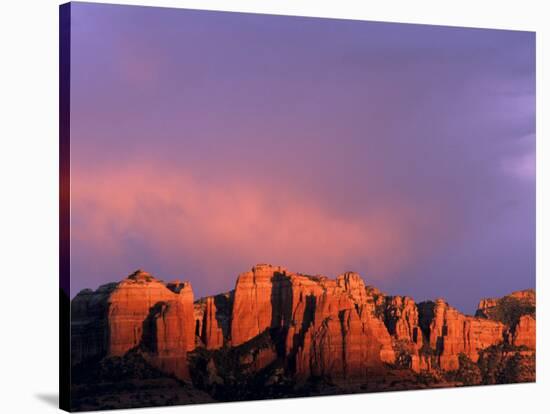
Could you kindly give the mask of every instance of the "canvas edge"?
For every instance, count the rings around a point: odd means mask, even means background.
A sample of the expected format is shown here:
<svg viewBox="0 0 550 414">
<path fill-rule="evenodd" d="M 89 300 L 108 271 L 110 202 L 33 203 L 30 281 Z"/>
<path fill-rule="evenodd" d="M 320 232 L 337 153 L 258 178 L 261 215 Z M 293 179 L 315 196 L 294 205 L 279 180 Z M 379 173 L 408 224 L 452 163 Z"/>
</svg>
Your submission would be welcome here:
<svg viewBox="0 0 550 414">
<path fill-rule="evenodd" d="M 71 411 L 71 402 L 70 381 L 71 376 L 70 349 L 70 301 L 69 297 L 70 287 L 70 46 L 71 24 L 71 3 L 59 5 L 59 282 L 60 286 L 59 291 L 59 408 L 66 411 Z"/>
</svg>

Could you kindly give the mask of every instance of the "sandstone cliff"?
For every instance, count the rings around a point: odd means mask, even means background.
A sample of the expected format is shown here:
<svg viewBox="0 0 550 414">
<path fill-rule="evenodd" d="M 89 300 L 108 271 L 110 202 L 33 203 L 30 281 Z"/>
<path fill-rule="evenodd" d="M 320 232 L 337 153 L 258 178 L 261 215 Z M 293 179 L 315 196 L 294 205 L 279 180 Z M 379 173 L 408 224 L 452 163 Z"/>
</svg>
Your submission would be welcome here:
<svg viewBox="0 0 550 414">
<path fill-rule="evenodd" d="M 200 381 L 206 387 L 240 382 L 270 368 L 278 373 L 276 377 L 298 382 L 319 378 L 339 384 L 363 383 L 375 370 L 404 370 L 435 373 L 457 372 L 463 369 L 465 361 L 476 364 L 482 352 L 504 345 L 534 350 L 536 325 L 534 313 L 535 299 L 533 291 L 520 291 L 503 298 L 481 300 L 476 316 L 464 315 L 441 299 L 417 304 L 411 297 L 389 296 L 367 285 L 357 273 L 347 272 L 334 279 L 291 272 L 280 266 L 258 265 L 238 277 L 234 292 L 194 300 L 189 282 L 163 282 L 143 271 L 137 271 L 120 282 L 81 292 L 72 300 L 72 364 L 76 365 L 85 361 L 123 356 L 136 351 L 154 367 L 167 374 L 186 381 Z"/>
<path fill-rule="evenodd" d="M 334 280 L 321 276 L 314 276 L 292 273 L 279 266 L 257 265 L 249 272 L 240 275 L 236 285 L 231 327 L 231 346 L 238 346 L 268 330 L 277 330 L 285 342 L 285 355 L 298 377 L 323 376 L 337 380 L 365 374 L 366 367 L 394 361 L 394 354 L 391 344 L 391 339 L 382 322 L 373 315 L 373 306 L 368 306 L 372 299 L 369 295 L 362 279 L 355 273 L 345 273 Z"/>
<path fill-rule="evenodd" d="M 181 378 L 188 378 L 186 366 L 186 354 L 195 348 L 193 293 L 189 283 L 174 282 L 165 284 L 144 271 L 138 270 L 120 282 L 103 286 L 95 292 L 86 290 L 78 294 L 71 303 L 72 349 L 72 361 L 76 363 L 89 358 L 123 356 L 129 351 L 141 346 L 152 363 Z"/>
<path fill-rule="evenodd" d="M 513 337 L 512 342 L 514 346 L 524 346 L 534 350 L 536 347 L 536 321 L 533 316 L 527 315 L 521 315 L 518 322 L 513 329 Z"/>
<path fill-rule="evenodd" d="M 459 355 L 464 354 L 475 363 L 478 359 L 480 350 L 502 342 L 504 337 L 505 326 L 499 322 L 464 315 L 449 305 L 443 299 L 438 299 L 433 305 L 433 316 L 429 328 L 429 345 L 435 352 L 441 370 L 457 370 L 459 366 Z"/>
</svg>

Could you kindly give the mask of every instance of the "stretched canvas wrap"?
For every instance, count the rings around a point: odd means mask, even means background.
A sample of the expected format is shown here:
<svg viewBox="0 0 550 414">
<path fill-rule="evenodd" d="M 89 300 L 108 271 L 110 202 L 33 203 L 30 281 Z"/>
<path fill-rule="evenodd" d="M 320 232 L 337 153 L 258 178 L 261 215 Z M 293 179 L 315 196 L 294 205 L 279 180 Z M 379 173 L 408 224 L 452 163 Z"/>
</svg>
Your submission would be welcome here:
<svg viewBox="0 0 550 414">
<path fill-rule="evenodd" d="M 79 411 L 511 383 L 535 381 L 535 33 L 530 32 L 84 3 L 76 2 L 60 7 L 60 194 L 61 408 Z"/>
</svg>

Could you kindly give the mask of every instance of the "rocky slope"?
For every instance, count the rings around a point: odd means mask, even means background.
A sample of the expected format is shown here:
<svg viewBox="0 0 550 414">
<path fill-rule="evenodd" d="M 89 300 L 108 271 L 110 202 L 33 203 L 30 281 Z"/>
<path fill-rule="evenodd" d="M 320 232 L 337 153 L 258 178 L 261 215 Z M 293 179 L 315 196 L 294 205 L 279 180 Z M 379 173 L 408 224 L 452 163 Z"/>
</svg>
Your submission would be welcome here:
<svg viewBox="0 0 550 414">
<path fill-rule="evenodd" d="M 119 363 L 133 354 L 159 372 L 218 400 L 283 397 L 316 394 L 417 388 L 421 387 L 534 380 L 535 330 L 535 293 L 530 290 L 517 292 L 503 298 L 481 300 L 476 316 L 464 315 L 441 299 L 417 304 L 412 298 L 386 295 L 365 283 L 357 273 L 347 272 L 334 279 L 291 272 L 279 266 L 257 265 L 238 277 L 234 291 L 194 301 L 192 289 L 188 282 L 165 283 L 142 271 L 137 271 L 120 282 L 106 285 L 95 291 L 83 290 L 72 301 L 72 365 L 76 373 L 87 367 L 115 360 Z M 75 385 L 80 387 L 103 381 L 100 375 Z M 506 367 L 516 363 L 515 371 Z"/>
</svg>

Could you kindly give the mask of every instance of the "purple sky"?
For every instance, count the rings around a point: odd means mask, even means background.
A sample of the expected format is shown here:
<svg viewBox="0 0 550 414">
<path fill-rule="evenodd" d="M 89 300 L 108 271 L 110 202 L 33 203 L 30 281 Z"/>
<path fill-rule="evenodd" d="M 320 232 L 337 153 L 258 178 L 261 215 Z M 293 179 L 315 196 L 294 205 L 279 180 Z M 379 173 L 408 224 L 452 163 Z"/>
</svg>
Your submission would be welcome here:
<svg viewBox="0 0 550 414">
<path fill-rule="evenodd" d="M 407 294 L 419 301 L 441 296 L 463 311 L 473 312 L 479 299 L 535 286 L 535 33 L 528 32 L 459 28 L 125 6 L 72 3 L 71 126 L 71 273 L 71 297 L 83 288 L 118 280 L 140 267 L 167 281 L 176 278 L 192 281 L 196 297 L 232 289 L 237 275 L 257 263 L 281 264 L 294 271 L 332 276 L 351 269 L 359 272 L 366 281 L 391 294 Z"/>
</svg>

